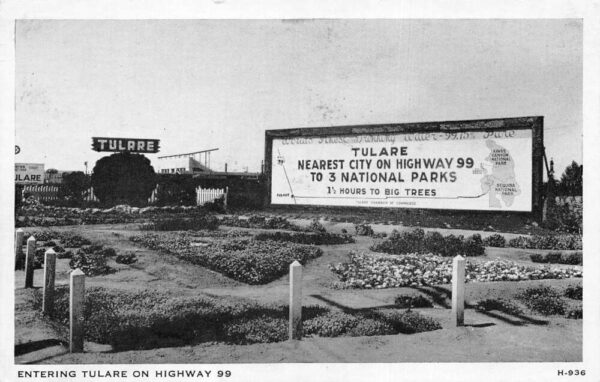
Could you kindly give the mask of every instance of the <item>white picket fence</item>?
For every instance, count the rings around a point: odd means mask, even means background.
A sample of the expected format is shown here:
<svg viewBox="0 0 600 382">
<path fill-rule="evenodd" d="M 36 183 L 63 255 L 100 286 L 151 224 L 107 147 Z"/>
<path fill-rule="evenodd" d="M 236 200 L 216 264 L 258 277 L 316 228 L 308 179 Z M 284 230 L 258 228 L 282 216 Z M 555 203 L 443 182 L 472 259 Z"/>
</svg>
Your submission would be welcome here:
<svg viewBox="0 0 600 382">
<path fill-rule="evenodd" d="M 97 197 L 95 196 L 94 192 L 93 187 L 90 187 L 87 192 L 85 197 L 84 200 L 88 202 L 95 202 L 99 201 Z M 149 199 L 148 200 L 149 204 L 153 204 L 157 201 L 158 185 L 157 185 L 153 191 Z"/>
<path fill-rule="evenodd" d="M 203 189 L 199 186 L 196 190 L 196 200 L 198 207 L 203 205 L 214 201 L 222 197 L 224 198 L 224 207 L 227 208 L 228 187 L 221 189 L 215 189 L 211 188 L 207 189 Z"/>
<path fill-rule="evenodd" d="M 31 184 L 33 185 L 25 185 L 22 192 L 24 196 L 24 194 L 29 194 L 33 196 L 40 201 L 49 201 L 58 200 L 58 186 L 44 185 L 37 185 Z"/>
</svg>

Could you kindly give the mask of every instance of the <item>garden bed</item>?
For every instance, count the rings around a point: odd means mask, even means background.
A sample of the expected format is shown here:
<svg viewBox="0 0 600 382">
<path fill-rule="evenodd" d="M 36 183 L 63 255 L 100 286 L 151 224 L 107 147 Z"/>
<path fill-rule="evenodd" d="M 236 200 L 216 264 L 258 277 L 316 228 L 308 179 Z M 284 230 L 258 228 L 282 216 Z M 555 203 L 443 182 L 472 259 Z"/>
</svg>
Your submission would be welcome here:
<svg viewBox="0 0 600 382">
<path fill-rule="evenodd" d="M 188 235 L 183 234 L 163 235 L 147 234 L 145 235 L 131 237 L 131 241 L 148 248 L 162 251 L 194 264 L 202 266 L 216 271 L 236 280 L 251 284 L 264 284 L 274 280 L 286 274 L 289 270 L 289 266 L 292 262 L 298 261 L 302 264 L 323 254 L 322 250 L 314 246 L 272 241 L 261 241 L 249 239 L 237 239 L 195 244 Z"/>
<path fill-rule="evenodd" d="M 150 290 L 135 291 L 113 290 L 100 287 L 87 288 L 84 312 L 86 327 L 86 340 L 102 344 L 109 344 L 116 350 L 148 349 L 161 347 L 180 346 L 205 342 L 222 342 L 234 344 L 244 344 L 285 341 L 288 337 L 288 307 L 283 305 L 262 305 L 246 299 L 214 297 L 203 294 L 191 297 L 183 297 Z M 438 322 L 419 313 L 395 309 L 377 309 L 366 312 L 344 312 L 320 306 L 304 306 L 302 314 L 304 336 L 319 336 L 326 337 L 388 335 L 401 333 L 408 334 L 434 330 L 442 328 Z M 56 297 L 54 321 L 58 323 L 61 334 L 66 337 L 68 328 L 68 310 L 69 298 L 68 287 L 56 288 Z M 41 291 L 35 291 L 34 308 L 39 309 L 41 305 Z"/>
<path fill-rule="evenodd" d="M 348 262 L 330 265 L 330 269 L 336 274 L 340 281 L 337 286 L 343 288 L 386 288 L 410 286 L 414 287 L 428 285 L 437 285 L 450 283 L 452 278 L 452 259 L 434 255 L 413 254 L 403 255 L 372 254 L 362 253 L 350 253 Z M 467 282 L 506 281 L 538 280 L 543 279 L 560 279 L 574 277 L 582 277 L 582 270 L 567 268 L 535 267 L 522 266 L 510 261 L 501 260 L 479 261 L 475 262 L 467 260 L 465 269 Z"/>
</svg>

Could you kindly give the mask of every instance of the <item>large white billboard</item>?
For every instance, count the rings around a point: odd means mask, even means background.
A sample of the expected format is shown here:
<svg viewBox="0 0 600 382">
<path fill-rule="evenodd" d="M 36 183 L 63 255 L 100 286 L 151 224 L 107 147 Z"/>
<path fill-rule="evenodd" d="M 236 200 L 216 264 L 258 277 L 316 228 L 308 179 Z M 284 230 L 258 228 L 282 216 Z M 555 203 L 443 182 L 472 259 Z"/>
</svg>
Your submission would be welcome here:
<svg viewBox="0 0 600 382">
<path fill-rule="evenodd" d="M 516 130 L 409 133 L 272 138 L 271 204 L 418 208 L 501 211 L 532 211 L 532 132 L 529 128 Z"/>
</svg>

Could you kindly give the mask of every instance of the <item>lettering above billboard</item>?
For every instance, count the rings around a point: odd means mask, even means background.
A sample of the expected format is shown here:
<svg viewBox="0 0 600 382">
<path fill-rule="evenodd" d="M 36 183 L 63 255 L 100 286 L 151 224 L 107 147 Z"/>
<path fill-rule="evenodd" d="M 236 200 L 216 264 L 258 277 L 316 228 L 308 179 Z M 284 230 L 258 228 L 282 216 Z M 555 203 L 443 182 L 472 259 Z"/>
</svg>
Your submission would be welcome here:
<svg viewBox="0 0 600 382">
<path fill-rule="evenodd" d="M 501 211 L 532 212 L 533 180 L 533 132 L 531 128 L 516 129 L 435 131 L 415 132 L 377 133 L 349 134 L 339 134 L 306 136 L 274 134 L 270 144 L 271 178 L 270 199 L 272 204 L 290 205 L 349 206 Z"/>
<path fill-rule="evenodd" d="M 124 152 L 147 153 L 157 153 L 159 150 L 159 140 L 157 139 L 119 138 L 92 137 L 92 149 L 99 152 Z"/>
<path fill-rule="evenodd" d="M 34 163 L 15 163 L 15 184 L 43 184 L 45 172 L 44 171 L 44 164 Z"/>
</svg>

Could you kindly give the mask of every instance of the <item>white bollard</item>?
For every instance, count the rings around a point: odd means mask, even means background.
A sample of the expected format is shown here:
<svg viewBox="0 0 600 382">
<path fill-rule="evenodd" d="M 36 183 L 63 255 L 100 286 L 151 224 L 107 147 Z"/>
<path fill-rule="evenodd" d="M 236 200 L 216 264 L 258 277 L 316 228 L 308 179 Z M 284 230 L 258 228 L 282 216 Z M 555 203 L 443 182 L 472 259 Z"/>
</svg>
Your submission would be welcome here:
<svg viewBox="0 0 600 382">
<path fill-rule="evenodd" d="M 290 294 L 289 317 L 289 340 L 297 339 L 301 339 L 302 335 L 302 323 L 301 319 L 302 305 L 302 266 L 298 261 L 294 261 L 290 266 Z"/>
<path fill-rule="evenodd" d="M 15 233 L 15 264 L 17 264 L 19 258 L 22 252 L 23 241 L 24 237 L 24 233 L 23 229 L 19 228 L 18 228 Z"/>
<path fill-rule="evenodd" d="M 452 289 L 452 317 L 454 326 L 464 326 L 464 312 L 465 278 L 465 260 L 462 256 L 458 255 L 453 260 Z"/>
<path fill-rule="evenodd" d="M 29 288 L 33 287 L 34 265 L 34 259 L 36 247 L 36 239 L 31 235 L 27 241 L 27 246 L 25 266 L 25 288 Z"/>
<path fill-rule="evenodd" d="M 56 266 L 56 254 L 53 249 L 49 249 L 45 252 L 44 271 L 43 298 L 42 308 L 42 312 L 50 317 L 53 313 L 54 301 L 55 272 Z"/>
<path fill-rule="evenodd" d="M 79 269 L 77 269 L 70 274 L 70 294 L 69 298 L 70 306 L 70 324 L 69 349 L 71 353 L 83 352 L 84 344 L 84 313 L 85 291 L 85 274 Z"/>
</svg>

